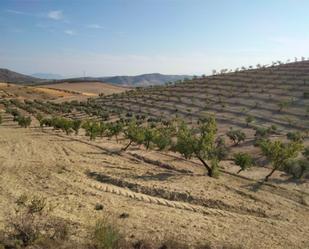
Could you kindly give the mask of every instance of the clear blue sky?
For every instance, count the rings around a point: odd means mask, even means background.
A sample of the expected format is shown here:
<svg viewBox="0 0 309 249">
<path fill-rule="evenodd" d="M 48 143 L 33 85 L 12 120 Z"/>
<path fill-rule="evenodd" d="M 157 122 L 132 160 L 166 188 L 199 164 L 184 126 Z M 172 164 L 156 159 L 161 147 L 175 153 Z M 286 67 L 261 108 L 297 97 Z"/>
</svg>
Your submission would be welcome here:
<svg viewBox="0 0 309 249">
<path fill-rule="evenodd" d="M 136 0 L 15 0 L 0 0 L 0 66 L 28 74 L 40 72 L 57 73 L 66 76 L 79 76 L 85 71 L 87 75 L 99 76 L 112 75 L 129 75 L 154 72 L 174 74 L 198 74 L 209 73 L 212 69 L 235 68 L 244 65 L 253 65 L 303 56 L 309 57 L 309 0 Z"/>
</svg>

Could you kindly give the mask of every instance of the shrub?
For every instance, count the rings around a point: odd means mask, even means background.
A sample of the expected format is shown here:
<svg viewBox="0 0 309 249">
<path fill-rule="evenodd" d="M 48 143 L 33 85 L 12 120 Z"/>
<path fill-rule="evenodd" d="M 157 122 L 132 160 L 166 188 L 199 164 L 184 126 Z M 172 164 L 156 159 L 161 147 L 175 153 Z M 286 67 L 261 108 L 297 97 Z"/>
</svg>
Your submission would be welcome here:
<svg viewBox="0 0 309 249">
<path fill-rule="evenodd" d="M 31 121 L 32 121 L 30 116 L 26 117 L 22 116 L 18 116 L 17 119 L 18 124 L 22 127 L 25 128 L 29 127 L 31 123 Z"/>
<path fill-rule="evenodd" d="M 287 173 L 293 176 L 294 178 L 299 179 L 300 179 L 309 175 L 309 161 L 306 159 L 296 159 L 292 160 L 288 160 L 283 167 L 283 170 Z"/>
<path fill-rule="evenodd" d="M 2 244 L 6 248 L 16 249 L 23 248 L 57 248 L 66 241 L 68 234 L 68 228 L 62 220 L 55 218 L 51 219 L 46 211 L 46 204 L 44 199 L 37 197 L 27 198 L 27 196 L 23 195 L 16 201 L 17 207 L 15 210 L 15 214 L 8 218 L 8 226 L 3 238 L 0 238 L 0 249 Z"/>
<path fill-rule="evenodd" d="M 2 115 L 0 113 L 0 124 L 2 124 Z"/>
<path fill-rule="evenodd" d="M 303 140 L 303 136 L 302 136 L 301 132 L 297 131 L 295 132 L 288 132 L 287 134 L 287 138 L 292 141 L 296 142 L 299 141 L 299 142 Z"/>
<path fill-rule="evenodd" d="M 241 152 L 233 155 L 233 160 L 235 164 L 236 165 L 240 167 L 240 169 L 237 173 L 239 174 L 240 172 L 249 168 L 253 165 L 253 160 L 250 154 Z"/>
<path fill-rule="evenodd" d="M 93 243 L 97 249 L 118 249 L 121 244 L 123 240 L 123 237 L 115 226 L 107 222 L 106 219 L 102 219 L 98 221 L 97 220 L 93 234 Z"/>
</svg>

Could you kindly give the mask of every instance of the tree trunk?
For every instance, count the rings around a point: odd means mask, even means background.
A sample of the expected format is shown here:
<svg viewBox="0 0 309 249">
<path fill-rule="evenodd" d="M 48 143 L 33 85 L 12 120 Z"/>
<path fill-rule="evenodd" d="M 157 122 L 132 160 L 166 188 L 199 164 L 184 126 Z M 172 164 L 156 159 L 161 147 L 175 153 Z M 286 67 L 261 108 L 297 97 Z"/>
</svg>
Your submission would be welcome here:
<svg viewBox="0 0 309 249">
<path fill-rule="evenodd" d="M 276 168 L 273 168 L 271 172 L 265 177 L 264 181 L 267 182 L 269 178 L 270 176 L 271 178 L 271 176 L 276 170 Z"/>
<path fill-rule="evenodd" d="M 130 145 L 131 145 L 133 141 L 131 141 L 127 144 L 129 145 L 125 145 L 127 146 L 122 149 L 124 151 L 126 151 L 127 150 Z"/>
<path fill-rule="evenodd" d="M 211 177 L 212 177 L 213 171 L 212 173 L 212 168 L 208 165 L 206 161 L 201 158 L 202 157 L 197 156 L 197 157 L 202 163 L 207 170 L 207 175 Z"/>
</svg>

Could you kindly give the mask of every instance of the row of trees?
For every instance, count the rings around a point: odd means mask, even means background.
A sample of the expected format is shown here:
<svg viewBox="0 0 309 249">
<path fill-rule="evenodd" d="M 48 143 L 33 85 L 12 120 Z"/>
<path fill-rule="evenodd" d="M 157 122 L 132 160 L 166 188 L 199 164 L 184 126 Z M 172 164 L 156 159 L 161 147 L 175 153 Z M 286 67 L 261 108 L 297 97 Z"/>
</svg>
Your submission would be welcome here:
<svg viewBox="0 0 309 249">
<path fill-rule="evenodd" d="M 152 123 L 148 124 L 147 126 L 143 125 L 134 118 L 130 120 L 111 123 L 100 122 L 92 120 L 88 120 L 82 123 L 80 120 L 72 120 L 57 117 L 53 118 L 44 118 L 40 119 L 41 126 L 51 126 L 57 129 L 63 130 L 67 134 L 71 134 L 74 130 L 76 135 L 81 127 L 85 130 L 85 135 L 94 140 L 98 137 L 115 137 L 117 143 L 120 135 L 129 142 L 121 149 L 125 151 L 133 144 L 140 146 L 143 145 L 147 149 L 167 150 L 179 153 L 186 159 L 196 158 L 200 161 L 207 171 L 207 175 L 213 177 L 218 176 L 219 172 L 219 162 L 227 157 L 229 153 L 229 148 L 227 147 L 223 138 L 217 138 L 217 126 L 214 118 L 210 117 L 199 121 L 197 127 L 190 127 L 184 122 L 179 121 L 169 122 L 159 125 Z M 290 133 L 286 136 L 292 141 L 286 143 L 279 141 L 271 141 L 268 136 L 275 130 L 275 127 L 264 128 L 258 127 L 256 131 L 257 146 L 259 146 L 263 155 L 265 156 L 272 166 L 271 172 L 265 178 L 266 182 L 276 170 L 284 170 L 295 177 L 300 178 L 309 172 L 308 157 L 308 147 L 303 151 L 303 158 L 297 159 L 304 147 L 299 133 Z M 253 157 L 247 153 L 241 152 L 233 155 L 233 162 L 241 168 L 238 173 L 249 168 L 254 165 Z M 235 130 L 231 129 L 226 134 L 236 145 L 245 140 L 245 133 L 240 130 Z"/>
<path fill-rule="evenodd" d="M 42 128 L 45 126 L 60 130 L 69 135 L 73 133 L 78 134 L 81 127 L 85 130 L 85 135 L 94 140 L 98 137 L 115 137 L 117 143 L 120 135 L 129 142 L 121 149 L 125 152 L 132 144 L 143 145 L 147 149 L 167 150 L 180 153 L 185 159 L 197 158 L 205 168 L 208 175 L 213 177 L 218 175 L 219 171 L 219 162 L 228 156 L 229 150 L 223 138 L 217 138 L 217 125 L 214 117 L 209 117 L 199 121 L 197 127 L 191 127 L 182 121 L 167 122 L 163 124 L 149 123 L 146 125 L 142 125 L 142 121 L 138 120 L 134 117 L 130 119 L 107 123 L 102 121 L 88 120 L 83 122 L 80 120 L 73 120 L 62 117 L 43 117 L 40 115 L 36 116 Z M 277 130 L 272 126 L 268 128 L 259 127 L 255 128 L 256 146 L 260 147 L 262 153 L 272 165 L 272 170 L 265 178 L 265 182 L 277 170 L 284 170 L 295 177 L 300 178 L 304 176 L 309 170 L 308 156 L 309 152 L 309 148 L 304 148 L 303 143 L 303 135 L 299 132 L 288 132 L 287 137 L 291 142 L 284 143 L 281 141 L 271 141 L 268 136 Z M 241 168 L 238 173 L 249 168 L 254 165 L 253 157 L 247 153 L 241 152 L 233 155 L 233 162 Z M 18 110 L 6 108 L 6 112 L 11 114 L 21 127 L 28 127 L 31 123 L 31 118 L 23 116 Z M 230 129 L 226 134 L 233 142 L 235 146 L 247 139 L 245 133 L 239 129 Z M 298 155 L 304 150 L 301 157 Z"/>
<path fill-rule="evenodd" d="M 30 126 L 32 121 L 31 117 L 29 116 L 25 116 L 20 113 L 17 109 L 14 109 L 6 108 L 6 113 L 13 115 L 13 121 L 18 123 L 19 126 L 26 128 Z"/>
</svg>

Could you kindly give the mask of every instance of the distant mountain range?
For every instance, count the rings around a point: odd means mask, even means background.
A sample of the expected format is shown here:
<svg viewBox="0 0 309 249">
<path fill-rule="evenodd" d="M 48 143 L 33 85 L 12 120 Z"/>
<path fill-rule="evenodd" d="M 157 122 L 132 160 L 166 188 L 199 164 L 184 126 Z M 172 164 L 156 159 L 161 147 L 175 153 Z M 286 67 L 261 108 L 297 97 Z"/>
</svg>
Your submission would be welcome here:
<svg viewBox="0 0 309 249">
<path fill-rule="evenodd" d="M 66 77 L 61 76 L 63 75 L 48 73 L 37 73 L 33 74 L 30 76 L 42 79 L 50 79 L 48 80 L 57 79 L 62 79 Z"/>
<path fill-rule="evenodd" d="M 11 83 L 28 85 L 39 84 L 51 84 L 67 82 L 71 83 L 80 82 L 101 82 L 124 86 L 140 86 L 159 85 L 163 84 L 167 82 L 181 80 L 185 78 L 193 78 L 189 75 L 166 75 L 157 73 L 145 74 L 134 76 L 122 76 L 100 77 L 81 77 L 77 78 L 59 79 L 63 76 L 56 74 L 37 73 L 30 76 L 26 75 L 17 73 L 13 71 L 6 69 L 0 69 L 0 82 L 4 82 Z"/>
<path fill-rule="evenodd" d="M 174 81 L 181 80 L 185 78 L 192 78 L 192 76 L 186 75 L 166 75 L 157 73 L 153 73 L 151 74 L 145 74 L 134 76 L 122 76 L 100 77 L 87 77 L 73 78 L 57 80 L 50 82 L 45 82 L 47 83 L 68 82 L 72 83 L 77 82 L 87 82 L 92 81 L 108 83 L 124 86 L 139 86 L 160 85 L 170 81 Z"/>
</svg>

